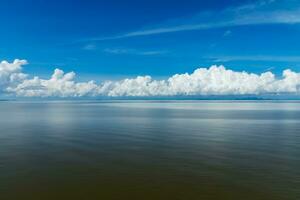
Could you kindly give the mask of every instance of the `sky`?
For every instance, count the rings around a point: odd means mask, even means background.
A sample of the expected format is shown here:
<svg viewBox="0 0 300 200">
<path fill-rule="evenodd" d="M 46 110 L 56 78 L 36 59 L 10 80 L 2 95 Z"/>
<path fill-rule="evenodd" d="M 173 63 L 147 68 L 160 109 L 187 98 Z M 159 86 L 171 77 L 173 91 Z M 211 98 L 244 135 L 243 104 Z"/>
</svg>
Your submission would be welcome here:
<svg viewBox="0 0 300 200">
<path fill-rule="evenodd" d="M 124 96 L 225 94 L 298 93 L 300 89 L 300 36 L 300 2 L 296 0 L 212 0 L 208 1 L 194 0 L 177 1 L 165 0 L 113 0 L 109 1 L 93 0 L 2 0 L 0 4 L 0 23 L 2 27 L 0 33 L 0 60 L 6 61 L 0 65 L 0 93 L 24 96 L 74 96 L 95 95 Z M 68 77 L 59 83 L 52 80 L 55 75 L 55 69 L 71 73 Z M 171 85 L 170 79 L 176 75 L 183 76 L 188 72 L 188 77 L 181 82 Z M 243 70 L 249 77 L 250 83 L 243 80 Z M 199 68 L 207 69 L 208 79 L 204 72 L 196 73 Z M 287 81 L 284 86 L 280 87 L 278 81 Z M 65 76 L 60 75 L 55 79 L 60 80 Z M 259 79 L 259 85 L 256 79 L 251 79 L 252 75 Z M 109 83 L 110 87 L 103 89 L 104 85 Z M 68 91 L 62 91 L 62 87 L 67 87 Z M 125 83 L 127 79 L 135 83 Z M 165 89 L 152 89 L 159 86 Z M 156 86 L 148 86 L 154 82 Z M 139 75 L 142 80 L 137 80 Z M 116 87 L 122 85 L 122 89 Z M 80 86 L 75 85 L 82 82 Z"/>
</svg>

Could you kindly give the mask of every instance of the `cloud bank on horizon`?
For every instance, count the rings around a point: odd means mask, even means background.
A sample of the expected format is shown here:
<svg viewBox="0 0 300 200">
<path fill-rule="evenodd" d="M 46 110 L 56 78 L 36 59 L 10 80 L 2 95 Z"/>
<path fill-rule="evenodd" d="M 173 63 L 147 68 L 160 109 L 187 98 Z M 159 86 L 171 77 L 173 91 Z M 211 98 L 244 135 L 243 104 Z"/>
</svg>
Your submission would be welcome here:
<svg viewBox="0 0 300 200">
<path fill-rule="evenodd" d="M 23 66 L 27 64 L 26 60 L 15 59 L 12 63 L 5 61 L 0 62 L 0 93 L 10 95 L 21 97 L 95 97 L 99 96 L 116 97 L 140 97 L 163 96 L 171 96 L 210 95 L 252 95 L 275 94 L 300 94 L 300 74 L 289 69 L 283 71 L 281 78 L 276 78 L 274 74 L 270 72 L 259 74 L 249 73 L 244 71 L 240 72 L 234 71 L 227 69 L 223 66 L 218 66 L 214 65 L 208 68 L 197 68 L 193 73 L 176 74 L 165 80 L 155 80 L 150 76 L 138 76 L 134 78 L 117 81 L 108 81 L 98 84 L 94 81 L 82 82 L 76 82 L 74 72 L 65 73 L 59 69 L 55 69 L 53 75 L 48 79 L 43 79 L 37 76 L 32 77 L 22 72 Z"/>
</svg>

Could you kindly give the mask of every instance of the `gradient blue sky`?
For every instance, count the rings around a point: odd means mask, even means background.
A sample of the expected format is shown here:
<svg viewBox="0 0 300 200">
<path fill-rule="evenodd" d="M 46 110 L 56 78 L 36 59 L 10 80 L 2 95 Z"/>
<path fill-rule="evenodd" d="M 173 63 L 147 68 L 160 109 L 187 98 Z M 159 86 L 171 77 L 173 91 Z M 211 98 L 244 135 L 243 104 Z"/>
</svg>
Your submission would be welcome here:
<svg viewBox="0 0 300 200">
<path fill-rule="evenodd" d="M 213 64 L 222 64 L 231 69 L 259 73 L 269 70 L 276 74 L 287 68 L 296 71 L 300 71 L 300 2 L 295 0 L 284 1 L 280 0 L 238 1 L 230 0 L 226 1 L 216 0 L 205 1 L 197 0 L 172 1 L 168 0 L 114 0 L 110 1 L 74 0 L 54 0 L 50 1 L 42 0 L 2 0 L 0 4 L 1 9 L 0 16 L 1 29 L 0 34 L 0 59 L 10 61 L 16 58 L 26 59 L 30 64 L 23 70 L 27 73 L 48 77 L 56 67 L 79 74 L 81 79 L 95 79 L 100 80 L 149 74 L 154 77 L 164 77 L 177 73 L 191 72 L 198 67 L 207 67 Z"/>
</svg>

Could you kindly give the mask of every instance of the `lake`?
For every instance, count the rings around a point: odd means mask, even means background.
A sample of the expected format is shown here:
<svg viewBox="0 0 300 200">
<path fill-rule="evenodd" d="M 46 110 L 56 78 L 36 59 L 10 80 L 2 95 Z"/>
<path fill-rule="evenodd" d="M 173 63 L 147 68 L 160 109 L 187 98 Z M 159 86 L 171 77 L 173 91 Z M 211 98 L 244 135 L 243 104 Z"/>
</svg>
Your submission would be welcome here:
<svg viewBox="0 0 300 200">
<path fill-rule="evenodd" d="M 0 200 L 25 199 L 35 200 L 72 199 L 130 199 L 147 200 L 168 199 L 197 200 L 201 199 L 250 200 L 293 200 L 300 199 L 300 101 L 136 101 L 43 101 L 39 102 L 19 101 L 0 102 Z"/>
</svg>

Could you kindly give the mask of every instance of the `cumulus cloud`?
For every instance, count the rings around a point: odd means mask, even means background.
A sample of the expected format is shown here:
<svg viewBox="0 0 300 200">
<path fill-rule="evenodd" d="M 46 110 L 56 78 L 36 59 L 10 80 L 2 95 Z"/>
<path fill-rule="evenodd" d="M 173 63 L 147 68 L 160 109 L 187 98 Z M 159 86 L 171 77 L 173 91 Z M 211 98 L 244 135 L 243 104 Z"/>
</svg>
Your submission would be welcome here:
<svg viewBox="0 0 300 200">
<path fill-rule="evenodd" d="M 22 66 L 27 64 L 27 61 L 25 60 L 21 60 L 17 59 L 12 62 L 13 63 L 9 63 L 6 61 L 2 61 L 0 64 L 0 92 L 1 92 L 5 91 L 7 87 L 13 87 L 20 83 L 27 78 L 27 75 L 21 72 L 22 70 Z"/>
<path fill-rule="evenodd" d="M 74 81 L 75 76 L 75 72 L 70 72 L 65 74 L 62 70 L 56 68 L 53 74 L 49 80 L 42 79 L 38 78 L 40 77 L 35 77 L 31 79 L 26 79 L 14 87 L 8 87 L 6 91 L 16 94 L 17 96 L 38 97 L 69 97 L 88 96 L 95 95 L 94 91 L 95 92 L 98 86 L 92 81 L 86 82 L 78 83 Z"/>
<path fill-rule="evenodd" d="M 181 95 L 185 96 L 192 95 L 242 95 L 253 94 L 257 95 L 268 94 L 300 94 L 300 73 L 294 72 L 288 69 L 283 71 L 282 76 L 277 79 L 272 72 L 267 72 L 260 74 L 249 73 L 244 71 L 240 72 L 234 71 L 227 69 L 223 66 L 212 66 L 208 68 L 197 68 L 193 73 L 176 74 L 164 80 L 155 80 L 150 76 L 139 76 L 135 78 L 125 79 L 118 81 L 107 81 L 97 85 L 94 81 L 84 82 L 76 82 L 74 72 L 65 73 L 59 69 L 55 69 L 53 75 L 48 79 L 43 79 L 36 76 L 32 78 L 22 72 L 23 65 L 28 63 L 24 60 L 17 60 L 12 63 L 2 61 L 0 65 L 0 92 L 25 97 L 73 97 L 96 96 L 122 97 L 129 96 L 174 96 Z"/>
</svg>

